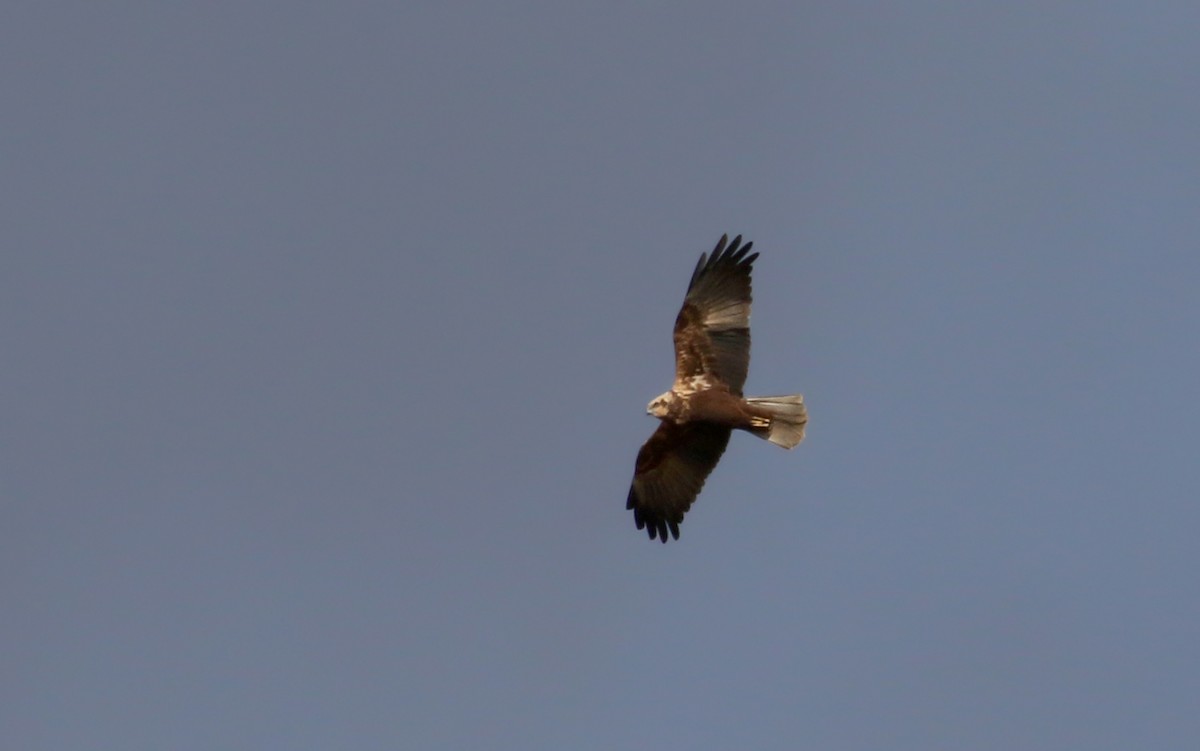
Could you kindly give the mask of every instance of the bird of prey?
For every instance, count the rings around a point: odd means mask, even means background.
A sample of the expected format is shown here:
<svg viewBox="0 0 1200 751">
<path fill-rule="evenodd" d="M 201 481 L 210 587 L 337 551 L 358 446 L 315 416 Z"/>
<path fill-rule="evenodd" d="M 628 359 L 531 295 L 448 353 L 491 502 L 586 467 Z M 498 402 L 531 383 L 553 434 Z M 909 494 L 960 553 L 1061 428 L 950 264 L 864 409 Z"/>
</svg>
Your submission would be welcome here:
<svg viewBox="0 0 1200 751">
<path fill-rule="evenodd" d="M 685 299 L 674 325 L 676 376 L 671 389 L 650 402 L 646 412 L 662 421 L 637 455 L 635 471 L 627 501 L 638 529 L 646 529 L 651 540 L 657 538 L 666 543 L 669 535 L 678 540 L 680 523 L 727 446 L 733 428 L 740 429 L 790 450 L 804 439 L 807 414 L 802 395 L 743 398 L 742 389 L 748 372 L 750 341 L 751 270 L 758 253 L 750 253 L 752 243 L 742 244 L 740 234 L 730 244 L 724 235 L 710 254 L 702 254 L 693 272 Z"/>
</svg>

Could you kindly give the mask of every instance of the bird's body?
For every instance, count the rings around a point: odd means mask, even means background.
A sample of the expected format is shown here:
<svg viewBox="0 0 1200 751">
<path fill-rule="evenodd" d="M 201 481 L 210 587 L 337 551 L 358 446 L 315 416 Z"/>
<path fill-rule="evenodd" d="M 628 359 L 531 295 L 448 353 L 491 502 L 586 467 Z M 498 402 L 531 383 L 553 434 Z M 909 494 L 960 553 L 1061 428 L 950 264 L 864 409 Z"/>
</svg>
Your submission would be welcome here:
<svg viewBox="0 0 1200 751">
<path fill-rule="evenodd" d="M 724 425 L 732 429 L 761 429 L 769 425 L 771 415 L 769 411 L 755 407 L 745 399 L 732 393 L 724 384 L 717 384 L 681 395 L 672 391 L 661 397 L 665 405 L 665 412 L 660 418 L 677 423 L 696 422 L 709 422 Z"/>
<path fill-rule="evenodd" d="M 730 244 L 724 235 L 710 256 L 703 253 L 693 273 L 686 298 L 675 324 L 676 379 L 671 389 L 648 404 L 647 411 L 662 422 L 639 452 L 626 507 L 634 511 L 636 526 L 666 543 L 668 534 L 678 539 L 680 522 L 722 454 L 734 429 L 744 430 L 790 450 L 803 439 L 808 416 L 801 395 L 747 398 L 741 395 L 749 364 L 751 287 L 750 275 L 757 253 L 749 254 L 752 243 L 741 245 L 740 235 Z"/>
</svg>

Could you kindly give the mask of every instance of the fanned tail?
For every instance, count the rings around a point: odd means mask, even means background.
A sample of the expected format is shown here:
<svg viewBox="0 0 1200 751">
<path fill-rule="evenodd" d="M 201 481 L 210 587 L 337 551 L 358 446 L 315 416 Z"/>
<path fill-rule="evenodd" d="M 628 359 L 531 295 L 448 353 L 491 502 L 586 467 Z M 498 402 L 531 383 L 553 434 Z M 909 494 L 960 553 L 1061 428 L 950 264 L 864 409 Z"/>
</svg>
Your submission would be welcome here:
<svg viewBox="0 0 1200 751">
<path fill-rule="evenodd" d="M 791 449 L 801 442 L 805 435 L 805 428 L 808 418 L 802 394 L 783 396 L 747 397 L 746 402 L 757 408 L 771 412 L 770 424 L 761 430 L 751 431 L 756 435 L 786 449 Z"/>
</svg>

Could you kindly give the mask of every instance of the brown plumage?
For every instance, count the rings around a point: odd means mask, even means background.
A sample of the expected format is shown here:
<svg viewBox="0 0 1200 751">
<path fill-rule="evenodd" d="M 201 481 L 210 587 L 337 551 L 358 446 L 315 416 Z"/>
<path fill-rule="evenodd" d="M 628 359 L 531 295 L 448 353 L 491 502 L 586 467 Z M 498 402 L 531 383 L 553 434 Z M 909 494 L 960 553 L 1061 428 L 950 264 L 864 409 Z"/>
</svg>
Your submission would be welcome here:
<svg viewBox="0 0 1200 751">
<path fill-rule="evenodd" d="M 724 235 L 711 254 L 702 254 L 696 266 L 674 328 L 676 375 L 672 389 L 651 402 L 646 411 L 661 420 L 659 427 L 639 451 L 627 503 L 638 529 L 646 529 L 651 539 L 678 538 L 680 523 L 723 453 L 733 429 L 742 429 L 790 450 L 803 439 L 807 416 L 802 396 L 743 398 L 742 390 L 748 371 L 750 342 L 751 272 L 759 253 L 750 253 L 752 243 L 741 244 L 741 235 L 729 243 Z"/>
</svg>

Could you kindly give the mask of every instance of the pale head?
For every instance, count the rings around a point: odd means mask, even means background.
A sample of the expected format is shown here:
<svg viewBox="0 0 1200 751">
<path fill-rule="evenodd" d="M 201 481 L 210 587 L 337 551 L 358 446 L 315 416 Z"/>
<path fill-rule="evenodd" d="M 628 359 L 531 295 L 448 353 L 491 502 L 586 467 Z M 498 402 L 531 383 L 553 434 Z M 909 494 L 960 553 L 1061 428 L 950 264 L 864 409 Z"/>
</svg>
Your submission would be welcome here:
<svg viewBox="0 0 1200 751">
<path fill-rule="evenodd" d="M 647 407 L 647 414 L 655 417 L 662 418 L 666 417 L 669 413 L 671 403 L 674 401 L 674 392 L 668 391 L 652 400 Z"/>
</svg>

